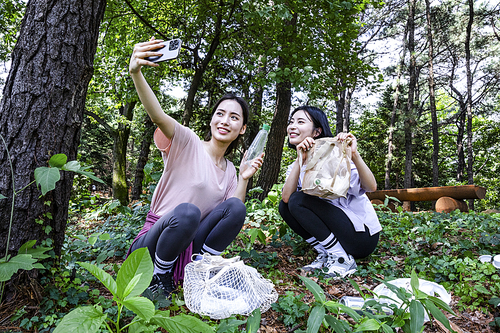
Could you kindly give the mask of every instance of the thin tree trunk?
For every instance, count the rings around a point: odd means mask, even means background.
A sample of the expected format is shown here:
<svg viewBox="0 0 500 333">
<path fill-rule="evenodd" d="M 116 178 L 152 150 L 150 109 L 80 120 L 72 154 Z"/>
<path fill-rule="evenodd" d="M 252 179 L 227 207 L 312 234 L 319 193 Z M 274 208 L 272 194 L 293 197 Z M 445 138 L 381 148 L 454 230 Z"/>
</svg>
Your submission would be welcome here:
<svg viewBox="0 0 500 333">
<path fill-rule="evenodd" d="M 415 12 L 415 0 L 410 0 L 409 3 L 408 28 L 408 50 L 410 54 L 409 78 L 408 97 L 408 101 L 405 114 L 404 128 L 405 134 L 405 153 L 406 151 L 405 167 L 404 188 L 410 188 L 413 186 L 412 181 L 412 145 L 413 133 L 412 128 L 415 122 L 414 117 L 414 96 L 416 85 L 416 67 L 415 44 L 414 36 L 415 30 L 415 24 L 414 20 Z"/>
<path fill-rule="evenodd" d="M 16 46 L 13 50 L 11 68 L 4 88 L 2 102 L 0 106 L 0 134 L 5 138 L 14 170 L 14 186 L 11 177 L 10 163 L 4 146 L 0 143 L 0 193 L 8 198 L 0 200 L 0 258 L 6 251 L 13 194 L 29 184 L 34 178 L 34 171 L 37 167 L 45 166 L 52 155 L 62 153 L 66 155 L 69 161 L 76 159 L 87 89 L 93 73 L 93 62 L 96 49 L 100 23 L 104 13 L 106 0 L 30 0 L 27 5 Z M 73 180 L 73 172 L 61 172 L 61 180 L 56 183 L 56 188 L 40 198 L 41 193 L 35 185 L 31 185 L 15 196 L 15 201 L 9 251 L 14 254 L 24 242 L 30 240 L 53 239 L 54 252 L 59 255 L 64 241 L 69 201 Z"/>
<path fill-rule="evenodd" d="M 438 162 L 439 152 L 439 137 L 437 121 L 437 115 L 435 99 L 435 87 L 433 65 L 433 42 L 432 25 L 430 9 L 430 1 L 426 0 L 426 10 L 427 26 L 428 44 L 429 42 L 428 55 L 429 59 L 428 64 L 429 75 L 428 79 L 430 100 L 429 99 L 432 125 L 433 148 L 432 159 L 433 181 L 433 187 L 439 186 L 439 166 Z"/>
<path fill-rule="evenodd" d="M 113 198 L 119 200 L 121 204 L 125 206 L 129 204 L 128 189 L 128 184 L 126 172 L 127 168 L 126 159 L 128 141 L 130 134 L 130 124 L 128 123 L 119 122 L 117 129 L 114 132 L 113 157 L 113 171 L 112 182 Z M 120 114 L 126 118 L 129 122 L 132 120 L 135 106 L 137 102 L 133 100 L 132 102 L 128 102 L 120 108 Z"/>
<path fill-rule="evenodd" d="M 471 0 L 468 1 L 469 9 L 469 19 L 466 31 L 465 51 L 466 55 L 466 63 L 467 85 L 467 101 L 466 99 L 467 107 L 467 168 L 468 184 L 470 185 L 474 184 L 473 162 L 472 131 L 472 117 L 473 119 L 472 110 L 472 75 L 470 63 L 471 63 L 471 53 L 470 46 L 471 40 L 472 26 L 474 18 L 474 2 Z M 469 209 L 474 210 L 474 200 L 470 199 L 469 202 Z"/>
<path fill-rule="evenodd" d="M 339 98 L 335 101 L 336 109 L 336 129 L 335 131 L 337 135 L 343 131 L 344 115 L 345 103 L 346 91 L 345 89 L 340 92 L 338 96 Z M 338 79 L 338 83 L 341 87 L 342 85 L 342 81 Z"/>
<path fill-rule="evenodd" d="M 150 151 L 150 146 L 152 142 L 155 127 L 150 117 L 146 114 L 144 118 L 144 125 L 145 129 L 144 131 L 143 138 L 135 172 L 134 182 L 131 194 L 131 200 L 139 200 L 142 192 L 142 184 L 144 177 L 144 168 L 147 163 Z"/>
<path fill-rule="evenodd" d="M 406 25 L 403 37 L 403 46 L 402 53 L 399 64 L 397 70 L 397 77 L 395 90 L 394 95 L 394 100 L 391 115 L 388 136 L 388 151 L 385 168 L 385 190 L 391 189 L 390 177 L 392 172 L 393 150 L 393 145 L 396 119 L 398 102 L 399 102 L 400 83 L 402 72 L 402 68 L 404 68 L 407 47 L 407 43 L 408 25 Z"/>
</svg>

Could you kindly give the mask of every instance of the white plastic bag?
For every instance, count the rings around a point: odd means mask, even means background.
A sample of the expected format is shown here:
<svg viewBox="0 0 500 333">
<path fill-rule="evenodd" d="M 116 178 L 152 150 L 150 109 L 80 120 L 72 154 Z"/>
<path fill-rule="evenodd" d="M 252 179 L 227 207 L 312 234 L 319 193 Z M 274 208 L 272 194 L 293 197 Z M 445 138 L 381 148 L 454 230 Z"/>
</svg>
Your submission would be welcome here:
<svg viewBox="0 0 500 333">
<path fill-rule="evenodd" d="M 271 281 L 263 278 L 254 267 L 247 266 L 237 257 L 226 259 L 219 256 L 212 256 L 204 253 L 202 260 L 190 262 L 185 268 L 184 283 L 184 299 L 189 310 L 202 315 L 206 315 L 213 319 L 222 319 L 227 318 L 234 314 L 249 315 L 255 308 L 260 308 L 262 313 L 268 310 L 272 304 L 277 300 L 278 296 Z"/>
<path fill-rule="evenodd" d="M 431 296 L 434 296 L 440 299 L 449 305 L 451 301 L 451 295 L 446 291 L 444 287 L 434 282 L 429 281 L 421 279 L 419 279 L 419 290 Z M 376 294 L 375 298 L 379 303 L 384 304 L 396 304 L 400 307 L 403 302 L 398 298 L 396 294 L 391 291 L 385 284 L 380 284 L 373 289 L 374 294 Z M 409 292 L 412 291 L 410 278 L 401 278 L 386 282 L 399 288 L 403 288 Z M 384 298 L 380 298 L 376 296 L 386 296 L 392 298 L 394 301 Z M 425 321 L 429 321 L 429 317 L 425 311 L 424 318 Z"/>
</svg>

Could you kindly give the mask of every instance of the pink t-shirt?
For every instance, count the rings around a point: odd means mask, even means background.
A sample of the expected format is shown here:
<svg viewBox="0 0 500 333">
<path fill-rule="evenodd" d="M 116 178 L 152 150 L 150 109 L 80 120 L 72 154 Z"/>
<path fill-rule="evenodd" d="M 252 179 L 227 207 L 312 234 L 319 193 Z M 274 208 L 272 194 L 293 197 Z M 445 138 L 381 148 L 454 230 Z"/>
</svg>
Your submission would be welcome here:
<svg viewBox="0 0 500 333">
<path fill-rule="evenodd" d="M 200 209 L 202 219 L 206 217 L 217 205 L 231 197 L 236 189 L 237 183 L 236 169 L 231 162 L 227 160 L 227 166 L 225 171 L 216 166 L 206 151 L 201 140 L 191 129 L 176 123 L 173 139 L 168 139 L 158 128 L 155 132 L 154 137 L 155 144 L 162 153 L 164 164 L 164 170 L 153 196 L 150 209 L 154 214 L 162 216 L 172 210 L 181 203 L 192 203 Z"/>
</svg>

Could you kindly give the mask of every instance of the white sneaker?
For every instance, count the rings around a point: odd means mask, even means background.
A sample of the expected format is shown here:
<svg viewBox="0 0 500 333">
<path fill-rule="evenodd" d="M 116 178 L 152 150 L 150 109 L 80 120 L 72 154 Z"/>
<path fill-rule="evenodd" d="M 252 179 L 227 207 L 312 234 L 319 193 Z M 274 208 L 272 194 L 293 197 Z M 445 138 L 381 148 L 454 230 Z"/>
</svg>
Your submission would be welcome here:
<svg viewBox="0 0 500 333">
<path fill-rule="evenodd" d="M 328 269 L 327 275 L 334 277 L 341 277 L 343 278 L 353 273 L 357 270 L 357 266 L 355 260 L 351 255 L 347 254 L 347 259 L 343 257 L 340 257 L 335 254 L 328 254 L 327 263 L 326 261 L 325 265 Z"/>
<path fill-rule="evenodd" d="M 313 262 L 303 267 L 302 266 L 302 270 L 307 271 L 313 271 L 317 269 L 322 269 L 326 263 L 327 262 L 328 254 L 321 251 Z"/>
</svg>

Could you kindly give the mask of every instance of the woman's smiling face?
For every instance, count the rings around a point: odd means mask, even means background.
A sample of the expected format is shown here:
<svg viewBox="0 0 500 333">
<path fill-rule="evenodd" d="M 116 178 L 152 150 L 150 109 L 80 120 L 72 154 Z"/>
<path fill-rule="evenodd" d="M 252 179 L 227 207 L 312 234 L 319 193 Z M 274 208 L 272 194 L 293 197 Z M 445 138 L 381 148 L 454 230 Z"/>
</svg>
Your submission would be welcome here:
<svg viewBox="0 0 500 333">
<path fill-rule="evenodd" d="M 229 99 L 221 102 L 214 113 L 211 120 L 211 129 L 212 137 L 223 142 L 231 142 L 236 139 L 239 135 L 244 133 L 247 125 L 243 125 L 243 112 L 241 107 L 237 101 Z"/>
<path fill-rule="evenodd" d="M 297 110 L 290 119 L 287 129 L 288 139 L 289 137 L 289 143 L 293 145 L 297 145 L 302 142 L 305 138 L 310 137 L 314 138 L 314 135 L 317 130 L 314 127 L 314 125 L 309 115 L 306 111 L 302 110 Z"/>
</svg>

